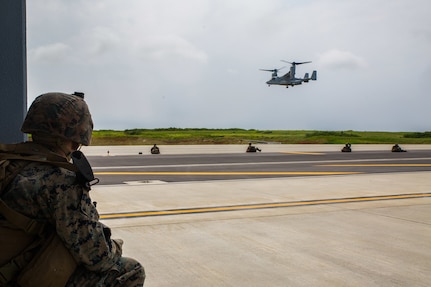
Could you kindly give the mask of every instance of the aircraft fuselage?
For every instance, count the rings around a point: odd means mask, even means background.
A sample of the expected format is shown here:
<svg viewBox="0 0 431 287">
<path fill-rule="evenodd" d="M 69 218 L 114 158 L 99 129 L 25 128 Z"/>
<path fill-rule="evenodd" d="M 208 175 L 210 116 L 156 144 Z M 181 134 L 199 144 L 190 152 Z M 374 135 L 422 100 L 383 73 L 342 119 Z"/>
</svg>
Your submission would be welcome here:
<svg viewBox="0 0 431 287">
<path fill-rule="evenodd" d="M 295 78 L 291 79 L 277 78 L 272 78 L 272 79 L 266 82 L 269 85 L 281 85 L 290 86 L 301 85 L 304 80 L 302 79 Z"/>
</svg>

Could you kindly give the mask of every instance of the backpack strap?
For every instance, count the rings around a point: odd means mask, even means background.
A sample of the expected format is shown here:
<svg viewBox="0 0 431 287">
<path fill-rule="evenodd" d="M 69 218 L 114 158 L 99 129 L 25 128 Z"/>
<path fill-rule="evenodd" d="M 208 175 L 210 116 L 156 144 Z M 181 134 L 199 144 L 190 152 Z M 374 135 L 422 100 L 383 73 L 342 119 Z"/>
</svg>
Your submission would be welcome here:
<svg viewBox="0 0 431 287">
<path fill-rule="evenodd" d="M 0 213 L 10 224 L 26 233 L 33 235 L 37 235 L 38 239 L 33 241 L 31 244 L 26 247 L 17 255 L 8 262 L 0 267 L 0 286 L 8 286 L 7 283 L 13 280 L 19 273 L 30 261 L 33 257 L 37 248 L 45 240 L 46 234 L 44 233 L 46 229 L 46 224 L 39 222 L 24 215 L 10 208 L 4 201 L 0 199 Z"/>
<path fill-rule="evenodd" d="M 36 235 L 40 235 L 44 233 L 45 227 L 45 223 L 40 222 L 36 220 L 30 218 L 12 209 L 0 198 L 0 212 L 9 223 L 25 232 L 29 234 Z"/>
<path fill-rule="evenodd" d="M 4 201 L 0 199 L 0 212 L 9 223 L 10 224 L 26 233 L 34 235 L 36 239 L 22 250 L 19 254 L 12 258 L 5 264 L 0 267 L 0 286 L 7 286 L 8 282 L 14 280 L 25 266 L 27 266 L 30 261 L 34 256 L 40 245 L 45 241 L 46 236 L 46 224 L 39 222 L 11 209 Z"/>
<path fill-rule="evenodd" d="M 37 235 L 39 239 L 34 241 L 28 246 L 23 249 L 22 252 L 13 258 L 7 263 L 0 267 L 0 286 L 7 286 L 6 284 L 15 278 L 22 268 L 28 263 L 30 258 L 32 258 L 33 250 L 38 247 L 44 238 L 44 232 L 46 224 L 39 222 L 24 215 L 12 209 L 0 198 L 0 213 L 9 224 L 26 233 L 33 235 Z M 7 156 L 3 153 L 0 154 L 4 159 L 0 160 L 0 178 L 2 179 L 0 183 L 0 194 L 24 167 L 30 163 L 29 161 L 17 160 L 9 160 Z M 9 156 L 12 158 L 15 156 Z"/>
<path fill-rule="evenodd" d="M 29 264 L 31 260 L 37 252 L 39 246 L 45 241 L 45 237 L 41 237 L 34 241 L 28 246 L 19 254 L 13 258 L 8 262 L 2 266 L 0 266 L 0 286 L 10 286 L 6 284 L 16 279 L 16 278 L 23 268 Z"/>
<path fill-rule="evenodd" d="M 47 148 L 39 144 L 31 142 L 23 142 L 25 143 L 11 144 L 0 144 L 0 160 L 22 160 L 39 162 L 53 165 L 67 169 L 73 171 L 78 171 L 76 167 L 71 163 L 66 158 L 51 151 Z"/>
<path fill-rule="evenodd" d="M 22 155 L 22 153 L 27 154 L 32 150 L 39 151 L 41 149 L 32 144 L 30 145 L 26 143 L 19 144 L 0 144 L 0 195 L 17 175 L 33 160 L 42 160 L 41 155 Z M 43 233 L 44 224 L 39 223 L 35 220 L 31 219 L 12 209 L 0 198 L 0 214 L 2 214 L 7 221 L 24 232 L 34 235 Z"/>
<path fill-rule="evenodd" d="M 4 159 L 0 160 L 0 194 L 1 196 L 2 192 L 18 174 L 28 163 L 30 162 L 18 160 L 20 161 L 11 161 L 7 159 Z M 0 152 L 0 158 L 2 154 Z"/>
</svg>

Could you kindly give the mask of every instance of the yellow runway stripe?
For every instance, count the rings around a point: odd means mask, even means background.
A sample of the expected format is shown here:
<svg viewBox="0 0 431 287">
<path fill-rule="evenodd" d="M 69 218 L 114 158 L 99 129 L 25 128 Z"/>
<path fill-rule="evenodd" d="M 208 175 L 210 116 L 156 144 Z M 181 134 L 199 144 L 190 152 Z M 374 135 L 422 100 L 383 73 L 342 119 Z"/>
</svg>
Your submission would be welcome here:
<svg viewBox="0 0 431 287">
<path fill-rule="evenodd" d="M 424 164 L 414 163 L 416 164 L 370 164 L 364 163 L 366 164 L 330 164 L 318 165 L 321 166 L 342 167 L 431 167 L 431 164 L 426 163 Z"/>
<path fill-rule="evenodd" d="M 227 206 L 205 207 L 199 208 L 181 209 L 146 211 L 135 212 L 115 213 L 108 213 L 99 215 L 101 219 L 111 219 L 126 218 L 143 217 L 156 216 L 173 215 L 190 214 L 216 212 L 231 211 L 257 209 L 274 208 L 316 205 L 344 203 L 365 202 L 385 200 L 405 199 L 409 199 L 427 197 L 431 197 L 431 193 L 418 193 L 414 194 L 407 194 L 389 195 L 379 196 L 357 197 L 349 198 L 327 199 L 303 201 L 285 202 L 273 203 L 251 204 Z"/>
<path fill-rule="evenodd" d="M 129 171 L 112 171 L 108 172 L 94 172 L 95 175 L 182 175 L 180 176 L 189 175 L 213 175 L 217 176 L 224 175 L 222 176 L 231 175 L 342 175 L 359 174 L 363 172 L 316 172 L 310 171 L 312 172 L 278 171 L 261 172 L 255 171 L 257 172 L 249 171 L 251 172 L 243 171 L 232 172 L 218 171 L 207 171 L 209 172 L 201 171 L 194 172 L 192 171 L 188 172 L 180 171 L 177 172 L 173 171 L 135 171 L 137 172 Z"/>
</svg>

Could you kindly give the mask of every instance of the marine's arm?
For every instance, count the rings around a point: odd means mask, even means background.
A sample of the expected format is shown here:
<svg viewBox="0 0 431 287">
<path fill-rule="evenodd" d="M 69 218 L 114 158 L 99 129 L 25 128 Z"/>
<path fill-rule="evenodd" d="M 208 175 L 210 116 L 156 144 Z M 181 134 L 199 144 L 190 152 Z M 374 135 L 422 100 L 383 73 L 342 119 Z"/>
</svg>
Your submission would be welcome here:
<svg viewBox="0 0 431 287">
<path fill-rule="evenodd" d="M 51 205 L 51 215 L 56 231 L 79 264 L 85 265 L 87 269 L 101 272 L 108 270 L 118 261 L 121 256 L 121 247 L 112 240 L 106 226 L 100 222 L 98 213 L 90 197 L 87 189 L 76 183 L 74 173 L 60 169 L 62 172 L 56 175 L 60 178 L 49 180 L 57 183 L 49 193 Z"/>
</svg>

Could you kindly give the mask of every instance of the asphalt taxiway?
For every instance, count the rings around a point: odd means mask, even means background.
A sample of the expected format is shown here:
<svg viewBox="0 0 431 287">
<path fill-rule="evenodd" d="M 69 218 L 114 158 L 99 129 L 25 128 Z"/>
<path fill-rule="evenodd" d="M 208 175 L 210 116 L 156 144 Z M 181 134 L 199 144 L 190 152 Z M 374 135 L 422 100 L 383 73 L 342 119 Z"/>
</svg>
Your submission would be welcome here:
<svg viewBox="0 0 431 287">
<path fill-rule="evenodd" d="M 101 184 L 93 186 L 91 193 L 102 219 L 113 231 L 113 236 L 124 240 L 124 254 L 142 261 L 147 273 L 146 286 L 428 286 L 431 281 L 431 172 L 431 146 L 403 146 L 407 151 L 420 150 L 421 157 L 413 157 L 415 167 L 406 165 L 406 159 L 396 158 L 371 162 L 375 167 L 356 167 L 353 174 L 301 175 L 257 178 L 252 175 L 246 178 L 208 178 L 197 180 L 168 180 L 172 177 L 151 180 L 153 175 L 144 174 L 118 184 Z M 123 149 L 107 147 L 85 147 L 84 152 L 91 161 L 100 156 L 108 156 L 127 157 L 119 170 L 130 171 L 130 165 L 135 166 L 127 156 L 140 154 L 150 159 L 145 146 Z M 180 146 L 160 148 L 166 155 L 231 153 L 237 163 L 236 153 L 244 153 L 244 146 L 207 146 L 201 147 Z M 322 153 L 339 151 L 340 146 L 262 145 L 263 153 L 298 154 Z M 356 146 L 357 151 L 371 152 L 388 150 L 388 146 Z M 196 163 L 176 163 L 180 165 L 178 172 L 206 168 Z M 142 173 L 154 170 L 155 163 L 149 166 L 140 163 Z M 332 166 L 330 170 L 349 170 L 347 166 Z M 383 171 L 390 164 L 404 165 Z M 175 162 L 161 164 L 169 170 Z M 98 163 L 94 173 L 103 171 Z M 257 164 L 256 172 L 266 166 Z M 105 175 L 107 179 L 119 175 Z M 355 163 L 364 163 L 359 157 Z M 186 164 L 195 165 L 194 169 Z M 319 161 L 320 155 L 313 161 Z"/>
</svg>

